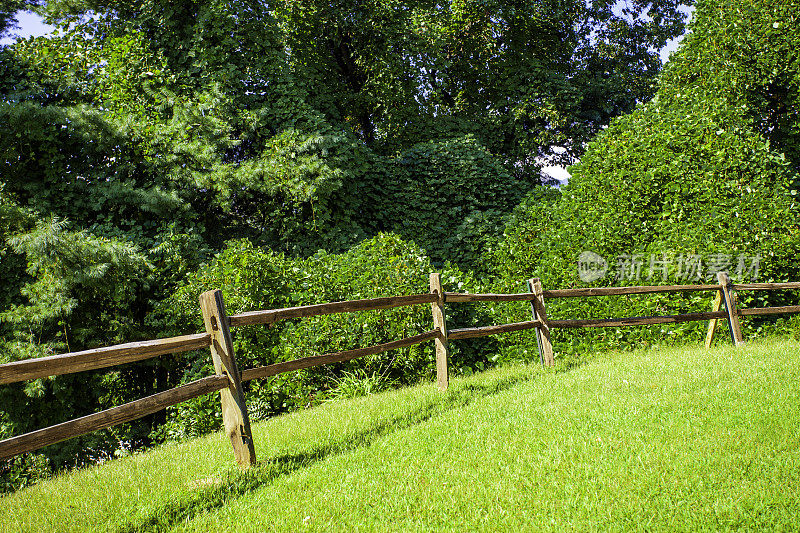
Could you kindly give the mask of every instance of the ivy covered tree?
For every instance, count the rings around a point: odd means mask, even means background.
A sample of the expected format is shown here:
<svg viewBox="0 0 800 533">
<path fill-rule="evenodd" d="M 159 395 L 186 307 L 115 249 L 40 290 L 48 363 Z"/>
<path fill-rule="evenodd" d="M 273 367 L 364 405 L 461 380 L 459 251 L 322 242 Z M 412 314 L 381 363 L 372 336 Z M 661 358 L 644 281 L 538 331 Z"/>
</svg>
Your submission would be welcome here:
<svg viewBox="0 0 800 533">
<path fill-rule="evenodd" d="M 596 284 L 655 283 L 665 280 L 694 283 L 715 282 L 715 270 L 727 270 L 734 276 L 753 276 L 752 259 L 741 269 L 739 256 L 759 257 L 759 281 L 789 281 L 800 275 L 795 258 L 800 248 L 800 218 L 796 199 L 800 180 L 798 161 L 800 121 L 800 26 L 797 22 L 798 2 L 781 0 L 739 1 L 706 0 L 698 3 L 690 33 L 666 66 L 655 99 L 614 122 L 590 144 L 580 163 L 572 167 L 570 184 L 558 193 L 535 193 L 519 207 L 501 245 L 492 253 L 496 270 L 505 284 L 537 274 L 546 285 L 562 287 L 580 284 L 577 262 L 582 251 L 592 251 L 608 259 L 609 272 Z M 555 312 L 616 316 L 633 311 L 643 314 L 684 309 L 707 310 L 708 298 L 687 296 L 669 299 L 648 298 L 651 307 L 626 300 L 624 306 L 607 299 L 579 307 L 566 304 Z M 626 330 L 624 336 L 599 335 L 612 344 L 636 342 L 662 342 L 665 337 L 660 327 L 658 331 Z M 639 277 L 619 272 L 618 257 L 638 257 L 643 262 Z M 702 260 L 686 279 L 687 269 L 678 269 L 680 258 L 700 256 Z M 743 295 L 745 305 L 764 305 L 763 296 Z M 699 326 L 678 326 L 670 332 L 696 331 Z M 648 261 L 653 256 L 658 262 L 655 275 Z M 762 323 L 747 321 L 754 330 Z"/>
</svg>

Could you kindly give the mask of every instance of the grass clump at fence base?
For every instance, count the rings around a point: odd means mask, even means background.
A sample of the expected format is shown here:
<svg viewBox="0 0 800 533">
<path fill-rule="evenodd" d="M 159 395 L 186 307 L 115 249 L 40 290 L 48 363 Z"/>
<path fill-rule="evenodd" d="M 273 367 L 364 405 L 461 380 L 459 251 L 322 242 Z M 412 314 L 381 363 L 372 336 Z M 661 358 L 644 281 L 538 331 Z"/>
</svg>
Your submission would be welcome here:
<svg viewBox="0 0 800 533">
<path fill-rule="evenodd" d="M 552 372 L 533 366 L 511 366 L 452 381 L 450 391 L 440 394 L 429 385 L 336 402 L 255 425 L 254 432 L 260 464 L 242 475 L 231 468 L 229 444 L 218 434 L 65 475 L 0 500 L 0 528 L 5 531 L 68 530 L 142 531 L 293 530 L 425 530 L 614 529 L 665 530 L 793 528 L 800 504 L 800 343 L 771 341 L 736 349 L 677 349 L 605 355 L 584 366 Z"/>
</svg>

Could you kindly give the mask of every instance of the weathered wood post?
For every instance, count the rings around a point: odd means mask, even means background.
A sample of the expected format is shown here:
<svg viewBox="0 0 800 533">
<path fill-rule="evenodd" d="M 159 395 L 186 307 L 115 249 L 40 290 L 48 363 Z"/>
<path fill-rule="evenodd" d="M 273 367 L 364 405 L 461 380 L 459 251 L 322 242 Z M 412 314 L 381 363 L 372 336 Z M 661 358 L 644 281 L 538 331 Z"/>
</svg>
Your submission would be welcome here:
<svg viewBox="0 0 800 533">
<path fill-rule="evenodd" d="M 231 441 L 236 460 L 240 467 L 247 468 L 256 463 L 254 445 L 239 372 L 235 360 L 228 318 L 221 291 L 215 290 L 202 293 L 199 299 L 206 331 L 211 335 L 211 354 L 216 374 L 228 376 L 228 387 L 220 390 L 224 428 Z"/>
<path fill-rule="evenodd" d="M 705 348 L 709 349 L 711 346 L 718 323 L 719 319 L 715 318 L 711 318 L 709 322 L 707 333 L 705 341 Z M 715 298 L 712 307 L 712 312 L 719 312 L 721 308 L 722 304 L 722 290 L 716 292 Z"/>
<path fill-rule="evenodd" d="M 719 272 L 718 275 L 722 297 L 728 316 L 728 323 L 732 339 L 735 345 L 740 345 L 744 343 L 740 326 L 738 311 L 731 286 L 731 280 L 726 272 Z"/>
<path fill-rule="evenodd" d="M 541 364 L 545 366 L 554 366 L 554 358 L 548 322 L 544 303 L 543 290 L 539 277 L 528 280 L 529 291 L 533 293 L 535 297 L 531 302 L 533 320 L 538 320 L 542 322 L 542 326 L 536 328 L 536 332 L 537 344 L 539 348 L 540 360 Z"/>
<path fill-rule="evenodd" d="M 432 273 L 430 276 L 430 292 L 438 295 L 438 300 L 432 303 L 432 310 L 434 330 L 438 330 L 439 336 L 434 339 L 436 355 L 437 385 L 439 390 L 446 390 L 449 385 L 448 363 L 449 357 L 449 352 L 445 312 L 444 308 L 445 298 L 441 282 L 441 278 L 439 273 Z"/>
</svg>

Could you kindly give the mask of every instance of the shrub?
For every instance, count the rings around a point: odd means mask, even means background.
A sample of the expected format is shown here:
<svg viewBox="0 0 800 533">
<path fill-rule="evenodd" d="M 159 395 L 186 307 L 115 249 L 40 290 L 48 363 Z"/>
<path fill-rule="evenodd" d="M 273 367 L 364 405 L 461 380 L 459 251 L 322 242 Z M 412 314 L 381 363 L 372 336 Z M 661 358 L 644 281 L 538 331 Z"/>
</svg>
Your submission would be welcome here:
<svg viewBox="0 0 800 533">
<path fill-rule="evenodd" d="M 296 259 L 255 246 L 245 241 L 234 241 L 209 264 L 190 277 L 160 311 L 172 323 L 176 333 L 203 330 L 196 298 L 202 291 L 218 288 L 222 290 L 229 314 L 258 309 L 289 307 L 336 301 L 422 293 L 429 292 L 429 276 L 434 270 L 430 260 L 419 247 L 393 234 L 380 234 L 341 254 L 321 251 L 308 259 Z M 248 326 L 233 331 L 234 348 L 240 369 L 388 342 L 421 333 L 433 328 L 429 304 L 372 312 L 360 312 L 283 321 L 269 326 Z M 254 419 L 264 418 L 283 411 L 318 403 L 341 390 L 342 383 L 353 376 L 380 376 L 381 381 L 405 385 L 435 377 L 435 355 L 431 342 L 346 362 L 294 372 L 247 384 L 247 401 Z M 173 409 L 165 434 L 172 436 L 193 435 L 220 426 L 219 410 L 209 399 L 198 399 Z M 483 369 L 492 363 L 488 358 L 495 341 L 479 339 L 473 342 L 454 343 L 451 352 L 451 366 L 456 373 Z M 213 372 L 207 350 L 186 357 L 182 369 L 185 381 Z M 447 264 L 441 274 L 449 289 L 478 290 L 474 277 Z M 448 317 L 456 327 L 487 323 L 486 313 L 477 308 L 460 306 Z"/>
<path fill-rule="evenodd" d="M 590 144 L 579 164 L 572 166 L 570 183 L 560 191 L 534 190 L 515 212 L 500 244 L 486 255 L 494 269 L 498 290 L 508 289 L 528 277 L 541 277 L 545 289 L 585 285 L 578 277 L 577 261 L 582 251 L 592 251 L 609 260 L 609 275 L 592 282 L 596 285 L 675 283 L 716 283 L 716 271 L 725 270 L 744 281 L 752 281 L 751 257 L 759 257 L 758 281 L 798 280 L 800 273 L 794 259 L 800 247 L 800 226 L 795 198 L 798 179 L 797 145 L 799 68 L 796 52 L 800 37 L 795 29 L 775 32 L 786 18 L 786 3 L 771 0 L 755 2 L 708 2 L 699 4 L 695 24 L 682 49 L 670 61 L 655 99 L 616 121 Z M 550 301 L 550 313 L 557 318 L 634 316 L 709 310 L 710 294 L 682 294 Z M 704 322 L 671 326 L 555 332 L 556 350 L 570 352 L 701 339 Z M 743 306 L 762 306 L 772 301 L 791 304 L 797 298 L 788 294 L 742 293 Z M 679 262 L 702 255 L 700 267 L 689 276 L 676 270 Z M 745 321 L 746 333 L 753 335 L 775 320 L 764 318 Z M 769 111 L 755 95 L 782 96 L 781 105 Z M 637 256 L 644 262 L 640 277 L 621 267 Z M 648 272 L 651 256 L 666 269 Z M 752 57 L 751 42 L 759 42 L 757 59 Z M 506 351 L 526 350 L 504 344 Z M 744 265 L 738 264 L 741 255 L 749 258 Z M 795 44 L 789 52 L 786 38 Z M 787 55 L 791 61 L 781 61 L 779 55 Z M 508 310 L 510 320 L 519 311 Z"/>
</svg>

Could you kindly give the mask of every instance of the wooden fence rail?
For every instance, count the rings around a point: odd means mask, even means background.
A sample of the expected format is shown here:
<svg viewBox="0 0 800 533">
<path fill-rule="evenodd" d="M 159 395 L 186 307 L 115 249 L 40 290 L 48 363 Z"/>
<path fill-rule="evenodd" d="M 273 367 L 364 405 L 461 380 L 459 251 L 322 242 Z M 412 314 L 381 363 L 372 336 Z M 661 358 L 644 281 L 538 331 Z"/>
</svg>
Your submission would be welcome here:
<svg viewBox="0 0 800 533">
<path fill-rule="evenodd" d="M 228 376 L 215 375 L 203 378 L 184 385 L 118 406 L 73 420 L 0 441 L 0 458 L 4 459 L 66 440 L 78 436 L 141 418 L 171 406 L 208 393 L 220 390 L 228 386 Z"/>
<path fill-rule="evenodd" d="M 777 314 L 800 313 L 800 306 L 782 306 L 781 307 L 751 308 L 740 309 L 738 313 L 742 316 L 770 315 Z"/>
<path fill-rule="evenodd" d="M 241 381 L 246 381 L 274 376 L 282 373 L 329 364 L 348 361 L 353 359 L 414 345 L 436 338 L 440 335 L 439 331 L 432 330 L 419 335 L 378 345 L 333 353 L 307 357 L 250 369 L 243 372 Z"/>
<path fill-rule="evenodd" d="M 479 327 L 456 329 L 448 331 L 448 337 L 450 340 L 474 338 L 508 332 L 524 330 L 541 327 L 542 322 L 537 320 L 501 325 L 486 326 Z"/>
<path fill-rule="evenodd" d="M 253 311 L 231 316 L 229 325 L 233 327 L 238 326 L 273 323 L 277 321 L 292 318 L 298 318 L 352 312 L 379 310 L 419 304 L 432 303 L 439 298 L 435 295 L 425 293 L 416 295 L 367 299 L 327 303 L 289 308 Z"/>
<path fill-rule="evenodd" d="M 719 312 L 706 312 L 690 313 L 675 315 L 600 319 L 582 319 L 560 320 L 551 320 L 549 324 L 551 328 L 581 328 L 604 327 L 622 327 L 665 324 L 698 321 L 703 321 L 717 318 L 727 318 L 727 312 L 721 311 Z"/>
<path fill-rule="evenodd" d="M 732 289 L 736 291 L 759 290 L 783 290 L 800 289 L 800 282 L 787 282 L 783 283 L 761 283 L 739 284 L 731 284 Z"/>
<path fill-rule="evenodd" d="M 212 343 L 209 334 L 199 334 L 137 342 L 33 359 L 18 361 L 0 365 L 0 385 L 46 377 L 104 368 L 149 359 L 160 355 L 183 352 L 206 348 Z"/>
<path fill-rule="evenodd" d="M 792 313 L 800 313 L 800 306 L 739 309 L 735 291 L 800 289 L 800 282 L 732 284 L 726 273 L 719 273 L 717 285 L 694 285 L 598 287 L 544 290 L 539 279 L 528 280 L 529 292 L 512 294 L 473 294 L 444 292 L 438 272 L 430 276 L 430 293 L 344 301 L 280 309 L 260 310 L 227 316 L 220 290 L 200 294 L 200 306 L 207 332 L 176 337 L 137 342 L 10 363 L 0 365 L 0 385 L 40 378 L 103 368 L 140 361 L 159 356 L 209 348 L 216 374 L 169 390 L 73 420 L 0 441 L 0 459 L 5 459 L 84 434 L 134 420 L 196 397 L 216 391 L 220 391 L 225 429 L 231 440 L 236 461 L 244 468 L 256 463 L 255 453 L 242 383 L 293 371 L 360 358 L 433 340 L 436 353 L 437 386 L 442 390 L 448 387 L 449 341 L 481 337 L 514 331 L 535 330 L 542 365 L 553 365 L 554 357 L 550 335 L 550 328 L 622 327 L 710 320 L 705 345 L 710 346 L 718 319 L 727 319 L 734 344 L 743 343 L 738 317 Z M 230 328 L 247 325 L 270 324 L 282 320 L 333 314 L 380 310 L 422 304 L 431 304 L 434 329 L 414 336 L 377 345 L 297 359 L 239 371 L 234 354 Z M 545 308 L 545 299 L 684 292 L 714 291 L 715 299 L 710 312 L 640 317 L 578 319 L 550 319 Z M 530 302 L 532 320 L 516 323 L 452 329 L 447 329 L 446 308 L 447 304 L 476 302 Z"/>
</svg>

